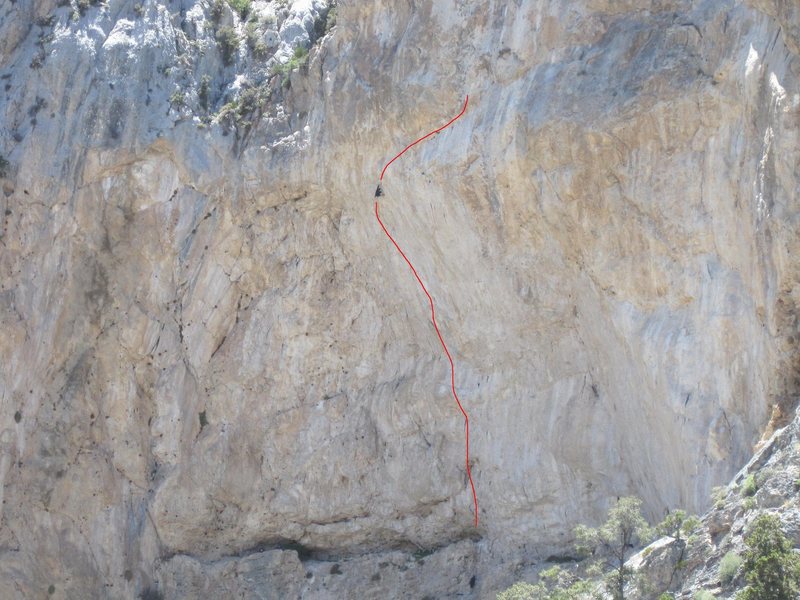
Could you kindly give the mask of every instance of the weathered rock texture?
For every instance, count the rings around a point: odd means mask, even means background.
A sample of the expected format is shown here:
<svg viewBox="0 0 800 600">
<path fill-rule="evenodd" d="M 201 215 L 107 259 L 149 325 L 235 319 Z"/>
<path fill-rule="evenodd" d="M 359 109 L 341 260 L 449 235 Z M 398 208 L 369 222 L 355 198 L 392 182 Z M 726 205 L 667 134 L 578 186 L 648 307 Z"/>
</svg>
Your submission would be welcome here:
<svg viewBox="0 0 800 600">
<path fill-rule="evenodd" d="M 798 244 L 800 17 L 794 3 L 781 1 L 598 0 L 539 2 L 420 0 L 339 3 L 336 25 L 325 35 L 326 1 L 254 2 L 255 24 L 201 1 L 110 0 L 106 6 L 20 0 L 0 5 L 0 153 L 6 158 L 0 246 L 0 495 L 0 597 L 54 598 L 203 597 L 329 597 L 486 596 L 517 578 L 531 561 L 563 550 L 573 524 L 598 518 L 618 495 L 639 494 L 653 517 L 670 507 L 705 508 L 711 486 L 724 482 L 747 461 L 769 420 L 779 426 L 798 392 Z M 471 106 L 457 124 L 411 151 L 387 172 L 381 216 L 411 256 L 437 301 L 438 317 L 457 364 L 457 387 L 469 413 L 481 523 L 475 531 L 463 461 L 463 423 L 449 393 L 449 372 L 416 283 L 375 222 L 372 197 L 380 167 L 405 144 L 455 115 L 468 93 Z M 300 45 L 311 47 L 307 65 L 286 76 L 272 71 Z M 226 26 L 243 38 L 224 62 Z"/>
<path fill-rule="evenodd" d="M 784 533 L 796 548 L 800 546 L 800 411 L 789 424 L 775 432 L 727 486 L 716 488 L 714 505 L 704 517 L 702 525 L 691 537 L 690 544 L 667 537 L 658 540 L 631 558 L 627 564 L 640 575 L 632 581 L 627 596 L 635 600 L 657 598 L 668 590 L 675 598 L 686 599 L 692 598 L 702 589 L 708 590 L 718 599 L 734 599 L 747 584 L 743 567 L 725 576 L 720 570 L 722 558 L 729 553 L 743 556 L 747 547 L 744 540 L 755 518 L 764 513 L 773 514 L 780 519 Z M 750 488 L 745 484 L 749 477 L 755 485 Z"/>
</svg>

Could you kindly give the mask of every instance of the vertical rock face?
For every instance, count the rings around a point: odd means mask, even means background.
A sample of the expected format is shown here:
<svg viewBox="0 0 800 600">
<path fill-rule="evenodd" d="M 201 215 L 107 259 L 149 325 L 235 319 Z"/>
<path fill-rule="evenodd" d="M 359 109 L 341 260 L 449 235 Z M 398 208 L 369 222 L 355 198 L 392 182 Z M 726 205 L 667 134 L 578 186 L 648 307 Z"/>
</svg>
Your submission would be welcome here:
<svg viewBox="0 0 800 600">
<path fill-rule="evenodd" d="M 19 0 L 0 6 L 0 147 L 2 174 L 0 261 L 0 597 L 194 597 L 211 589 L 220 597 L 362 597 L 488 595 L 533 559 L 565 550 L 573 524 L 597 518 L 617 495 L 638 494 L 653 517 L 670 508 L 704 509 L 711 489 L 745 464 L 768 421 L 780 422 L 798 393 L 798 243 L 800 15 L 790 3 L 774 1 L 340 2 L 333 13 L 327 1 L 253 2 L 248 11 L 191 0 L 60 4 Z M 437 302 L 437 316 L 456 363 L 456 386 L 470 416 L 472 468 L 480 504 L 480 528 L 472 528 L 471 498 L 463 464 L 464 426 L 449 391 L 449 372 L 415 281 L 377 226 L 373 211 L 375 182 L 384 163 L 406 144 L 456 115 L 468 93 L 470 107 L 457 124 L 416 147 L 386 172 L 380 215 L 411 257 Z"/>
</svg>

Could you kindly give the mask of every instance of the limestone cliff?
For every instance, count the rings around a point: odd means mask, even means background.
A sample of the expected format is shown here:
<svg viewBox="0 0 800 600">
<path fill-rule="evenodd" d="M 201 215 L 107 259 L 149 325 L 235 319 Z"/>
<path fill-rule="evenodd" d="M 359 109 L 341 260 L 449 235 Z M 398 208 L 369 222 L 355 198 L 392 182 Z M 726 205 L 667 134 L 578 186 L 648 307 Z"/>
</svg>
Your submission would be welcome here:
<svg viewBox="0 0 800 600">
<path fill-rule="evenodd" d="M 382 597 L 489 597 L 537 560 L 566 549 L 572 525 L 599 518 L 618 495 L 639 494 L 652 517 L 674 507 L 705 509 L 712 486 L 725 482 L 747 462 L 764 430 L 783 424 L 800 388 L 798 249 L 800 8 L 783 0 L 556 0 L 551 2 L 478 0 L 284 1 L 10 0 L 0 5 L 0 149 L 2 173 L 0 260 L 0 598 Z M 472 465 L 481 510 L 475 530 L 463 461 L 463 421 L 449 394 L 449 371 L 415 281 L 376 224 L 371 202 L 380 169 L 401 147 L 454 116 L 468 93 L 471 105 L 457 124 L 409 152 L 386 175 L 381 216 L 407 250 L 436 299 L 438 317 L 457 364 L 457 388 L 470 414 Z"/>
</svg>

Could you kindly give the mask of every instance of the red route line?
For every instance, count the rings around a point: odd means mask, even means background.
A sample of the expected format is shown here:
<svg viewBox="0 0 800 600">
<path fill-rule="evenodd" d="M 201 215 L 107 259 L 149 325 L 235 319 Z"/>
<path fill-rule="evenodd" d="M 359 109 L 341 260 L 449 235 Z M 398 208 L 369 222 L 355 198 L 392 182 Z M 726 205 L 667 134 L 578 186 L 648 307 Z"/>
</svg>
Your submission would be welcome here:
<svg viewBox="0 0 800 600">
<path fill-rule="evenodd" d="M 468 103 L 468 96 L 467 94 L 464 106 L 461 112 L 447 123 L 441 127 L 433 131 L 418 139 L 404 148 L 404 149 L 387 163 L 382 170 L 380 177 L 381 182 L 388 167 L 403 154 L 412 147 L 427 138 L 441 131 L 449 126 L 463 115 L 466 110 Z"/>
<path fill-rule="evenodd" d="M 477 528 L 479 519 L 477 497 L 471 471 L 469 459 L 469 418 L 458 397 L 455 386 L 455 371 L 453 359 L 446 345 L 435 319 L 435 310 L 433 300 L 414 266 L 389 232 L 380 218 L 379 213 L 378 201 L 375 200 L 375 216 L 384 232 L 410 268 L 430 303 L 432 323 L 450 364 L 451 370 L 451 388 L 453 396 L 465 420 L 466 438 L 466 469 L 473 497 L 475 518 L 474 522 Z M 445 125 L 429 133 L 410 144 L 401 152 L 389 161 L 384 167 L 380 177 L 381 182 L 388 166 L 414 145 L 446 128 L 463 115 L 467 107 L 468 101 L 468 95 L 462 111 Z M 376 195 L 380 195 L 380 186 Z"/>
</svg>

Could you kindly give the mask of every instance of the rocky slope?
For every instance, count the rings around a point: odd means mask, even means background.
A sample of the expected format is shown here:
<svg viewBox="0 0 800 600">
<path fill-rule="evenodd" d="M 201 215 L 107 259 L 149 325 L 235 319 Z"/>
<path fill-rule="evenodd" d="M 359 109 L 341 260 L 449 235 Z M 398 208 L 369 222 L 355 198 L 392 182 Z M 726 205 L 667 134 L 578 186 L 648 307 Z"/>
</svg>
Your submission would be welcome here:
<svg viewBox="0 0 800 600">
<path fill-rule="evenodd" d="M 631 598 L 658 598 L 661 593 L 668 591 L 676 598 L 693 598 L 701 590 L 705 590 L 718 599 L 733 599 L 747 584 L 742 568 L 725 575 L 720 565 L 725 554 L 743 555 L 745 550 L 744 538 L 749 527 L 758 515 L 765 513 L 777 515 L 781 521 L 783 531 L 797 549 L 800 544 L 800 413 L 787 426 L 775 432 L 728 485 L 715 490 L 715 503 L 702 520 L 702 524 L 687 545 L 667 537 L 658 540 L 630 559 L 628 564 L 640 577 L 640 581 L 631 583 L 629 591 Z M 647 582 L 643 591 L 641 581 Z M 748 477 L 756 485 L 748 484 Z"/>
<path fill-rule="evenodd" d="M 784 424 L 798 392 L 798 246 L 800 9 L 781 0 L 598 0 L 539 2 L 456 1 L 338 2 L 335 25 L 326 0 L 236 3 L 173 1 L 20 0 L 0 5 L 0 141 L 3 225 L 0 241 L 0 598 L 245 597 L 486 597 L 525 574 L 534 561 L 565 550 L 573 524 L 600 518 L 617 495 L 639 494 L 652 517 L 671 507 L 704 510 L 712 487 L 726 481 L 748 461 L 760 436 Z M 387 173 L 381 216 L 412 257 L 437 301 L 438 318 L 456 360 L 458 390 L 470 414 L 471 447 L 482 522 L 474 529 L 463 461 L 463 423 L 449 395 L 448 370 L 415 282 L 374 221 L 372 197 L 381 166 L 407 143 L 456 114 L 468 93 L 471 105 L 459 123 L 407 154 Z"/>
</svg>

